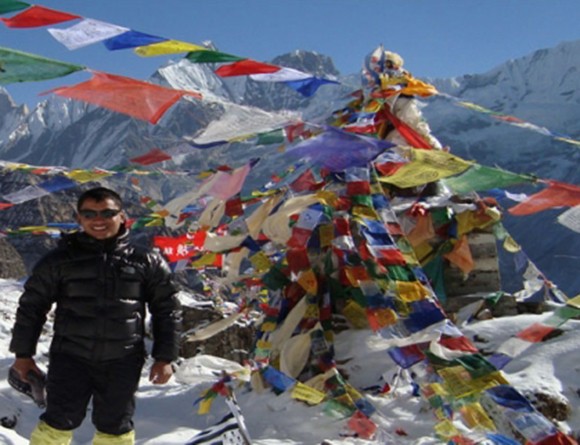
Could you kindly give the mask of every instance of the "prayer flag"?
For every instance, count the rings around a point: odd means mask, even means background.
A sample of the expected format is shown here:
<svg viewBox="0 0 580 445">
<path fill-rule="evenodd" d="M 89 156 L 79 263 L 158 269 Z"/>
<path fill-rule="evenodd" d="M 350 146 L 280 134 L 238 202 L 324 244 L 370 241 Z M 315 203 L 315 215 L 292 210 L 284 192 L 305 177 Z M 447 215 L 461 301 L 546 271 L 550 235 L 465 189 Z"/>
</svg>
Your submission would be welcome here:
<svg viewBox="0 0 580 445">
<path fill-rule="evenodd" d="M 158 43 L 169 40 L 165 38 L 143 33 L 133 30 L 129 30 L 121 34 L 114 36 L 103 41 L 104 44 L 107 49 L 112 51 L 131 48 Z"/>
<path fill-rule="evenodd" d="M 278 67 L 277 71 L 258 74 L 251 74 L 250 77 L 252 80 L 260 82 L 281 82 L 297 80 L 301 80 L 309 78 L 312 78 L 312 75 L 300 71 L 295 69 L 283 67 Z"/>
<path fill-rule="evenodd" d="M 67 13 L 51 9 L 36 5 L 34 5 L 18 14 L 10 18 L 0 18 L 0 19 L 7 27 L 14 28 L 28 28 L 45 26 L 81 18 L 80 16 Z"/>
<path fill-rule="evenodd" d="M 38 183 L 38 187 L 42 188 L 50 193 L 70 188 L 76 187 L 79 184 L 63 176 L 56 176 L 39 184 Z"/>
<path fill-rule="evenodd" d="M 325 84 L 338 84 L 339 82 L 333 80 L 316 77 L 311 77 L 306 79 L 290 81 L 285 82 L 288 86 L 301 94 L 306 97 L 310 97 L 315 94 L 315 93 L 319 87 Z"/>
<path fill-rule="evenodd" d="M 173 159 L 168 154 L 161 150 L 157 148 L 150 149 L 150 151 L 143 155 L 130 159 L 131 162 L 137 163 L 143 165 L 149 165 Z"/>
<path fill-rule="evenodd" d="M 477 164 L 475 164 L 459 175 L 444 179 L 444 184 L 456 194 L 463 194 L 475 191 L 480 191 L 498 188 L 508 187 L 514 185 L 533 182 L 535 179 L 528 175 L 521 175 L 497 168 L 488 167 Z"/>
<path fill-rule="evenodd" d="M 244 58 L 229 54 L 211 50 L 204 48 L 204 50 L 191 51 L 184 57 L 188 60 L 193 63 L 208 63 L 229 62 L 242 60 L 246 59 Z"/>
<path fill-rule="evenodd" d="M 230 409 L 230 413 L 225 416 L 215 425 L 200 432 L 187 442 L 186 445 L 213 445 L 217 444 L 226 445 L 250 445 L 251 441 L 247 432 L 239 406 L 229 398 L 225 399 Z"/>
<path fill-rule="evenodd" d="M 443 255 L 444 257 L 459 268 L 464 274 L 468 274 L 474 269 L 475 265 L 470 249 L 468 240 L 466 235 L 463 235 L 460 239 L 456 241 L 451 252 Z"/>
<path fill-rule="evenodd" d="M 180 41 L 176 40 L 167 40 L 156 43 L 153 43 L 146 46 L 137 47 L 134 51 L 137 55 L 144 57 L 149 57 L 170 54 L 182 53 L 192 51 L 206 50 L 206 48 L 202 46 Z"/>
<path fill-rule="evenodd" d="M 93 78 L 74 86 L 57 88 L 50 91 L 55 94 L 86 102 L 156 124 L 166 111 L 184 95 L 201 98 L 201 94 L 191 91 L 175 90 L 125 77 L 99 72 L 93 72 Z"/>
<path fill-rule="evenodd" d="M 48 31 L 54 38 L 65 46 L 70 50 L 74 50 L 95 43 L 99 42 L 124 33 L 130 29 L 92 19 L 83 19 L 82 21 L 70 27 L 65 29 L 49 28 Z"/>
<path fill-rule="evenodd" d="M 378 155 L 389 148 L 395 146 L 392 143 L 371 138 L 348 133 L 332 127 L 328 127 L 326 131 L 314 137 L 304 140 L 285 153 L 283 157 L 294 159 L 308 159 L 314 165 L 325 167 L 332 172 L 342 171 L 349 167 L 359 166 L 360 167 L 365 166 Z"/>
<path fill-rule="evenodd" d="M 37 81 L 51 79 L 65 76 L 71 73 L 86 69 L 83 66 L 70 64 L 45 58 L 40 56 L 0 47 L 0 84 L 4 85 L 19 82 Z"/>
<path fill-rule="evenodd" d="M 27 3 L 14 0 L 3 0 L 0 4 L 0 15 L 3 14 L 24 9 L 25 9 L 31 6 L 31 5 Z"/>
<path fill-rule="evenodd" d="M 232 172 L 219 171 L 216 173 L 211 186 L 206 192 L 209 195 L 222 200 L 227 200 L 240 192 L 247 176 L 251 169 L 251 164 L 249 163 L 236 169 Z"/>
<path fill-rule="evenodd" d="M 437 150 L 414 150 L 411 152 L 413 159 L 409 163 L 404 165 L 393 174 L 391 176 L 379 177 L 379 181 L 393 184 L 398 187 L 405 188 L 413 187 L 421 185 L 463 172 L 469 168 L 471 163 L 460 158 L 443 151 Z"/>
<path fill-rule="evenodd" d="M 238 61 L 228 65 L 223 65 L 216 70 L 215 74 L 221 77 L 226 77 L 264 73 L 273 73 L 282 69 L 278 66 L 259 62 L 249 59 L 243 59 L 245 60 Z"/>
<path fill-rule="evenodd" d="M 528 197 L 528 199 L 507 210 L 513 215 L 527 215 L 539 212 L 550 208 L 566 206 L 572 207 L 580 204 L 580 187 L 570 184 L 554 181 L 548 181 L 549 186 L 545 189 L 535 194 Z"/>
</svg>

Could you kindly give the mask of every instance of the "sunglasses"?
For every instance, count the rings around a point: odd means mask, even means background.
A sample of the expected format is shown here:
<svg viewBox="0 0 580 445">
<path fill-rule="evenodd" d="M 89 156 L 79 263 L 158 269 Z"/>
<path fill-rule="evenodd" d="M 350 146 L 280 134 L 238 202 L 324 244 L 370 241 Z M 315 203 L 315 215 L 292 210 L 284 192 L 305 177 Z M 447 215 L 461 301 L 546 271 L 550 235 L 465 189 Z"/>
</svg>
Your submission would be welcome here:
<svg viewBox="0 0 580 445">
<path fill-rule="evenodd" d="M 83 209 L 78 212 L 80 216 L 86 219 L 94 219 L 100 217 L 106 219 L 110 219 L 118 215 L 122 211 L 118 209 L 109 209 L 99 210 Z"/>
</svg>

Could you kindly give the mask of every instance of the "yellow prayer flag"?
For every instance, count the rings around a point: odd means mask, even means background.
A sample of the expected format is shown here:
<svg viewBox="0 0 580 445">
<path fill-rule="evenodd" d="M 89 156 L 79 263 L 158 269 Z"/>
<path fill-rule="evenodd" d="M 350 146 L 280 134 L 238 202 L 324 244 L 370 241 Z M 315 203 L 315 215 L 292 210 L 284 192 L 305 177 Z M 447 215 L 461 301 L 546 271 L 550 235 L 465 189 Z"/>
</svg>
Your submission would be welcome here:
<svg viewBox="0 0 580 445">
<path fill-rule="evenodd" d="M 295 399 L 303 401 L 311 405 L 316 405 L 322 402 L 326 396 L 324 393 L 308 386 L 298 381 L 293 388 L 291 393 L 291 397 Z"/>
<path fill-rule="evenodd" d="M 345 306 L 342 311 L 343 314 L 353 327 L 359 329 L 364 329 L 369 327 L 366 311 L 365 309 L 352 300 L 349 300 Z"/>
<path fill-rule="evenodd" d="M 403 253 L 403 256 L 407 262 L 407 263 L 411 264 L 415 264 L 416 259 L 410 260 L 412 258 L 416 257 L 420 261 L 422 261 L 428 257 L 433 251 L 433 247 L 426 241 L 414 247 L 415 254 L 413 255 Z"/>
<path fill-rule="evenodd" d="M 321 248 L 330 247 L 334 238 L 334 228 L 333 224 L 321 224 L 318 228 L 319 232 L 320 246 Z"/>
<path fill-rule="evenodd" d="M 79 183 L 84 183 L 95 180 L 112 175 L 112 173 L 103 171 L 76 170 L 72 170 L 65 173 L 65 176 Z"/>
<path fill-rule="evenodd" d="M 357 218 L 361 218 L 375 220 L 379 220 L 380 218 L 377 212 L 372 208 L 364 206 L 354 206 L 352 209 L 352 213 L 353 217 Z"/>
<path fill-rule="evenodd" d="M 397 289 L 396 291 L 399 298 L 405 302 L 410 302 L 422 300 L 426 298 L 429 294 L 429 292 L 419 281 L 411 282 L 396 281 L 396 285 Z"/>
<path fill-rule="evenodd" d="M 160 42 L 149 45 L 137 47 L 134 51 L 137 55 L 144 57 L 150 57 L 162 55 L 188 52 L 193 51 L 207 51 L 208 48 L 201 46 L 176 40 L 168 40 L 166 41 Z"/>
<path fill-rule="evenodd" d="M 580 308 L 580 294 L 569 300 L 565 303 L 568 305 L 578 308 Z"/>
<path fill-rule="evenodd" d="M 199 259 L 195 261 L 192 262 L 191 265 L 194 268 L 198 268 L 213 265 L 216 260 L 218 254 L 213 252 L 212 253 L 208 253 L 204 255 Z"/>
<path fill-rule="evenodd" d="M 413 158 L 409 163 L 404 165 L 396 171 L 393 175 L 389 176 L 379 177 L 379 181 L 389 183 L 402 188 L 406 188 L 418 186 L 450 176 L 458 174 L 468 169 L 473 164 L 469 162 L 441 150 L 431 150 L 415 149 L 411 152 Z"/>
<path fill-rule="evenodd" d="M 211 406 L 215 397 L 208 397 L 201 400 L 200 403 L 198 410 L 198 414 L 203 415 L 209 413 L 211 409 Z"/>
<path fill-rule="evenodd" d="M 521 250 L 521 246 L 509 235 L 504 239 L 503 246 L 505 250 L 511 253 L 516 253 L 520 251 Z"/>
<path fill-rule="evenodd" d="M 312 295 L 316 295 L 318 290 L 318 284 L 316 275 L 311 268 L 307 270 L 302 271 L 297 281 L 299 285 L 305 289 L 308 293 Z"/>
<path fill-rule="evenodd" d="M 324 190 L 318 190 L 315 195 L 319 200 L 322 204 L 332 207 L 334 207 L 338 198 L 336 194 L 332 192 Z"/>
<path fill-rule="evenodd" d="M 461 407 L 460 412 L 467 426 L 473 429 L 479 429 L 485 431 L 495 431 L 496 429 L 495 425 L 486 413 L 482 407 L 479 403 L 475 402 Z"/>
<path fill-rule="evenodd" d="M 448 420 L 444 420 L 436 424 L 434 428 L 437 435 L 442 438 L 446 440 L 452 437 L 459 435 L 459 432 L 455 426 Z"/>
<path fill-rule="evenodd" d="M 277 325 L 277 323 L 269 321 L 268 321 L 261 324 L 260 329 L 263 332 L 272 332 L 276 329 Z M 262 341 L 263 343 L 263 340 L 258 340 L 258 342 Z"/>
<path fill-rule="evenodd" d="M 320 317 L 320 310 L 317 304 L 307 304 L 305 312 L 303 318 L 308 319 L 319 319 Z"/>
<path fill-rule="evenodd" d="M 463 235 L 471 232 L 475 229 L 480 229 L 492 225 L 495 221 L 494 217 L 481 212 L 475 211 L 465 211 L 456 215 L 457 227 L 457 236 L 459 237 Z"/>
<path fill-rule="evenodd" d="M 48 230 L 48 227 L 46 226 L 23 226 L 25 227 L 20 227 L 18 230 L 21 232 L 43 232 Z"/>
<path fill-rule="evenodd" d="M 160 218 L 156 218 L 151 221 L 146 223 L 145 226 L 146 227 L 160 227 L 164 226 L 164 219 Z"/>
<path fill-rule="evenodd" d="M 263 251 L 260 251 L 248 258 L 258 273 L 264 272 L 269 270 L 272 266 L 270 260 L 267 256 Z"/>
</svg>

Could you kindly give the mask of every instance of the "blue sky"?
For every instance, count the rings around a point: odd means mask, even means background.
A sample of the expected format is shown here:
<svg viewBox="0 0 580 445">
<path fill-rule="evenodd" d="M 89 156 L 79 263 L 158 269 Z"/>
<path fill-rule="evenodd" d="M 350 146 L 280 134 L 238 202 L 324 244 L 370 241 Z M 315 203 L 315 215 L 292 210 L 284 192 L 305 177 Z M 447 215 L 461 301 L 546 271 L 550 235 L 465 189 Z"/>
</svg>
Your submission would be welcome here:
<svg viewBox="0 0 580 445">
<path fill-rule="evenodd" d="M 574 0 L 351 0 L 44 0 L 36 4 L 127 27 L 138 31 L 199 44 L 207 39 L 213 41 L 221 51 L 262 61 L 268 61 L 278 55 L 298 49 L 313 50 L 331 57 L 342 74 L 358 72 L 364 56 L 381 43 L 388 49 L 399 53 L 406 59 L 405 67 L 418 77 L 446 77 L 484 72 L 508 60 L 526 55 L 538 49 L 556 46 L 560 42 L 580 39 L 580 0 Z M 142 59 L 129 50 L 110 52 L 100 43 L 71 52 L 52 38 L 45 28 L 27 29 L 10 29 L 0 24 L 0 46 L 33 53 L 63 61 L 84 65 L 90 68 L 139 79 L 147 79 L 159 65 L 179 55 Z M 6 86 L 7 90 L 17 102 L 35 103 L 39 100 L 38 93 L 58 86 L 71 85 L 87 78 L 85 73 L 54 80 Z M 76 22 L 69 22 L 55 27 L 67 27 Z"/>
</svg>

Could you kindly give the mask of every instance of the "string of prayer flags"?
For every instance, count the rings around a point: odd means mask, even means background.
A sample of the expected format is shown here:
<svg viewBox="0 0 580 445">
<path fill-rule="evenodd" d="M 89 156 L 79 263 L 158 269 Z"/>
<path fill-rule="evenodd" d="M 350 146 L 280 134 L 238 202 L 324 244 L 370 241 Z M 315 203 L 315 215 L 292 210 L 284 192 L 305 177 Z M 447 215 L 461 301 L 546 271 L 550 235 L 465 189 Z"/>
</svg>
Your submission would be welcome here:
<svg viewBox="0 0 580 445">
<path fill-rule="evenodd" d="M 72 73 L 86 69 L 84 66 L 66 63 L 46 58 L 32 54 L 6 48 L 0 47 L 0 84 L 4 85 L 19 82 L 38 81 L 51 79 L 65 76 Z"/>
<path fill-rule="evenodd" d="M 555 207 L 573 207 L 580 204 L 580 187 L 574 185 L 551 180 L 547 180 L 548 187 L 541 191 L 535 194 L 530 196 L 524 201 L 509 209 L 509 213 L 520 216 L 532 214 Z"/>
<path fill-rule="evenodd" d="M 46 26 L 82 18 L 77 15 L 51 9 L 42 6 L 34 5 L 22 12 L 10 18 L 0 18 L 0 19 L 7 27 L 14 28 L 29 28 Z"/>
<path fill-rule="evenodd" d="M 92 79 L 70 87 L 63 87 L 54 89 L 49 92 L 65 97 L 90 103 L 155 124 L 160 120 L 167 110 L 183 96 L 191 96 L 200 100 L 201 96 L 198 92 L 169 89 L 145 82 L 121 76 L 114 75 L 102 72 L 93 71 Z"/>
<path fill-rule="evenodd" d="M 580 141 L 573 138 L 567 135 L 560 134 L 552 131 L 545 127 L 530 123 L 516 117 L 503 114 L 486 108 L 480 105 L 465 101 L 447 94 L 440 93 L 440 95 L 449 99 L 458 105 L 477 112 L 489 115 L 493 118 L 517 127 L 537 132 L 546 136 L 552 137 L 556 140 L 568 143 L 573 145 L 580 146 Z"/>
<path fill-rule="evenodd" d="M 19 11 L 27 8 L 31 6 L 30 4 L 23 2 L 15 0 L 3 0 L 0 4 L 0 15 L 5 14 L 11 12 Z"/>
</svg>

